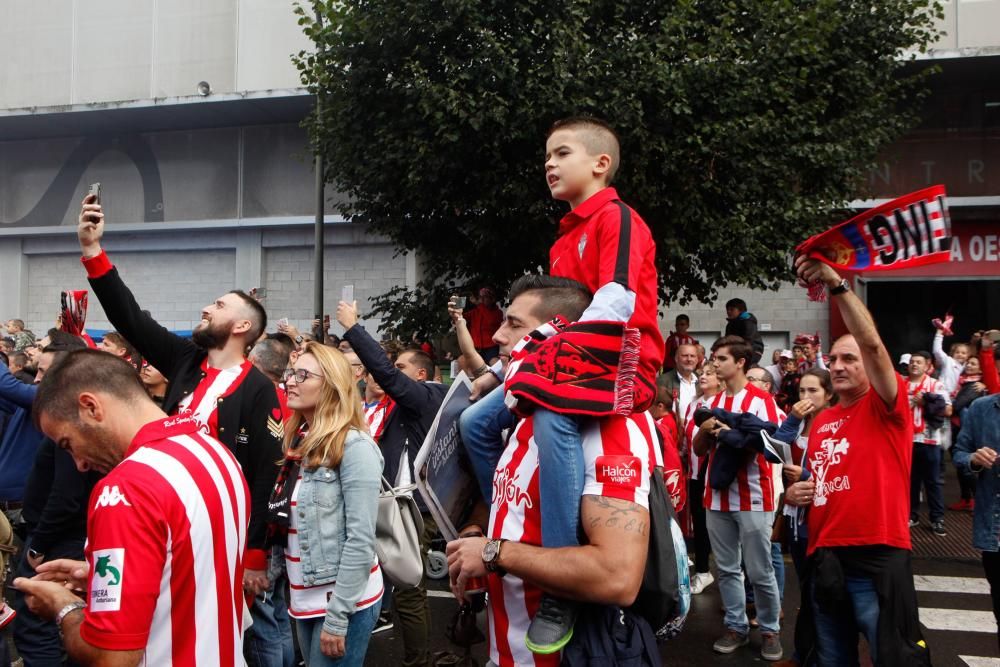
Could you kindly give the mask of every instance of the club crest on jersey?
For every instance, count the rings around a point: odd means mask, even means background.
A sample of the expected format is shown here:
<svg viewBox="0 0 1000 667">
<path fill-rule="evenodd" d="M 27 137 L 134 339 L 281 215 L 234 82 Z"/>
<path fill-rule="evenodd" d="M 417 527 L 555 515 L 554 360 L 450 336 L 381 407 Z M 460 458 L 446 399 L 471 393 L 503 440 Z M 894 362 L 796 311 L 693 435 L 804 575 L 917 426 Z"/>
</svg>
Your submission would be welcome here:
<svg viewBox="0 0 1000 667">
<path fill-rule="evenodd" d="M 95 510 L 102 507 L 114 507 L 120 504 L 125 506 L 132 507 L 123 493 L 121 493 L 117 485 L 109 487 L 105 486 L 102 490 L 95 505 Z"/>
<path fill-rule="evenodd" d="M 588 238 L 585 232 L 581 237 L 578 246 L 578 253 L 580 258 L 582 259 L 587 242 Z"/>
<path fill-rule="evenodd" d="M 90 592 L 89 611 L 94 612 L 119 611 L 121 603 L 124 573 L 125 548 L 114 548 L 93 551 L 92 556 L 93 569 L 90 584 Z"/>
<path fill-rule="evenodd" d="M 640 487 L 640 478 L 641 464 L 638 457 L 621 455 L 607 455 L 597 457 L 595 465 L 596 479 L 598 483 L 636 488 Z"/>
</svg>

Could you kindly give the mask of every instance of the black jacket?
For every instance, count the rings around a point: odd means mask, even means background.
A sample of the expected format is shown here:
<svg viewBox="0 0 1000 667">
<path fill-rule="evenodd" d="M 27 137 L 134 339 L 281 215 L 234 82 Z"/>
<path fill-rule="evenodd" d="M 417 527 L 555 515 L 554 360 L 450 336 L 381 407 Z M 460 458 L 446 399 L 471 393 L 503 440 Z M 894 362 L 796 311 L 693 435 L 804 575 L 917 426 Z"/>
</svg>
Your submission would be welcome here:
<svg viewBox="0 0 1000 667">
<path fill-rule="evenodd" d="M 43 554 L 53 554 L 52 548 L 58 544 L 73 540 L 80 541 L 86 537 L 87 525 L 88 501 L 93 488 L 104 475 L 94 470 L 84 473 L 77 470 L 74 460 L 68 452 L 57 447 L 51 439 L 45 437 L 39 446 L 33 467 L 26 482 L 22 515 L 27 532 L 31 535 L 33 549 Z"/>
<path fill-rule="evenodd" d="M 240 464 L 251 493 L 250 517 L 247 544 L 249 549 L 265 549 L 267 502 L 277 475 L 278 463 L 282 457 L 282 415 L 274 384 L 256 368 L 251 368 L 244 380 L 230 395 L 219 399 L 217 439 L 232 452 Z M 208 353 L 190 341 L 171 333 L 142 311 L 115 268 L 107 273 L 89 281 L 110 322 L 137 350 L 143 358 L 160 371 L 169 383 L 162 408 L 169 414 L 175 413 L 182 398 L 192 393 L 205 376 L 201 366 Z M 259 570 L 264 565 L 252 559 L 246 567 Z"/>
<path fill-rule="evenodd" d="M 754 364 L 758 363 L 763 355 L 764 346 L 761 335 L 758 330 L 758 323 L 756 317 L 750 313 L 744 313 L 736 318 L 728 320 L 725 330 L 725 336 L 733 335 L 741 337 L 751 345 L 753 351 L 752 362 Z"/>
<path fill-rule="evenodd" d="M 358 324 L 346 331 L 342 339 L 347 340 L 366 368 L 389 397 L 395 401 L 396 406 L 390 413 L 382 434 L 380 445 L 385 463 L 383 474 L 390 484 L 395 484 L 398 479 L 400 462 L 404 453 L 408 453 L 411 479 L 416 480 L 412 465 L 447 392 L 447 387 L 439 383 L 415 381 L 404 374 L 390 362 L 381 346 Z M 416 499 L 421 511 L 428 511 L 422 498 L 418 493 Z"/>
</svg>

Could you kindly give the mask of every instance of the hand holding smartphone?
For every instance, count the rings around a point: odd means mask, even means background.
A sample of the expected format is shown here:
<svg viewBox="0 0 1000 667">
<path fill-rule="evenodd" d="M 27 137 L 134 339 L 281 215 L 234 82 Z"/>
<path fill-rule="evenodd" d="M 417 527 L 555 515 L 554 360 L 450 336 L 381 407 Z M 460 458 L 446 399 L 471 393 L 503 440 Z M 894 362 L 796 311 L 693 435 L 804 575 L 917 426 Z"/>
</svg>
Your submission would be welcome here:
<svg viewBox="0 0 1000 667">
<path fill-rule="evenodd" d="M 101 205 L 101 182 L 96 182 L 89 185 L 87 196 L 93 195 L 96 198 L 91 203 Z"/>
<path fill-rule="evenodd" d="M 353 304 L 355 299 L 354 292 L 354 284 L 345 285 L 342 290 L 341 300 L 349 304 Z"/>
</svg>

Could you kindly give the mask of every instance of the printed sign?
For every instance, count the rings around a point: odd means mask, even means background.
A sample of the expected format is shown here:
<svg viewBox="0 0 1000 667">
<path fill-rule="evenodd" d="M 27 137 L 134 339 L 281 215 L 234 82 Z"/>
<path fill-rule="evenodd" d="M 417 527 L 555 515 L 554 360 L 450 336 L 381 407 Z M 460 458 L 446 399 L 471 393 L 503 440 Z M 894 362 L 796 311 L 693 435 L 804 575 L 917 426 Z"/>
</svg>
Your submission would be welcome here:
<svg viewBox="0 0 1000 667">
<path fill-rule="evenodd" d="M 124 572 L 125 548 L 114 548 L 112 549 L 96 550 L 92 552 L 92 572 L 89 590 L 89 612 L 98 612 L 119 611 L 121 603 Z"/>
</svg>

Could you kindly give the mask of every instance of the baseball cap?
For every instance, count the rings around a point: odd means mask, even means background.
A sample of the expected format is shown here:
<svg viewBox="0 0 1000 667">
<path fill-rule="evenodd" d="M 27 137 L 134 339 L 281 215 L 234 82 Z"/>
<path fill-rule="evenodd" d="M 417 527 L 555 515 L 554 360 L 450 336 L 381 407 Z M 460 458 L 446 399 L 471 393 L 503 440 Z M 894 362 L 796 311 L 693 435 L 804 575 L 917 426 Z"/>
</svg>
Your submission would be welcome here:
<svg viewBox="0 0 1000 667">
<path fill-rule="evenodd" d="M 909 364 L 909 363 L 911 359 L 911 354 L 909 353 L 905 353 L 901 355 L 898 363 L 901 364 Z"/>
<path fill-rule="evenodd" d="M 779 358 L 782 359 L 795 359 L 794 353 L 790 350 L 785 349 L 780 351 Z"/>
</svg>

